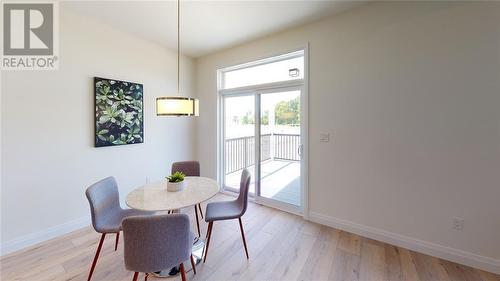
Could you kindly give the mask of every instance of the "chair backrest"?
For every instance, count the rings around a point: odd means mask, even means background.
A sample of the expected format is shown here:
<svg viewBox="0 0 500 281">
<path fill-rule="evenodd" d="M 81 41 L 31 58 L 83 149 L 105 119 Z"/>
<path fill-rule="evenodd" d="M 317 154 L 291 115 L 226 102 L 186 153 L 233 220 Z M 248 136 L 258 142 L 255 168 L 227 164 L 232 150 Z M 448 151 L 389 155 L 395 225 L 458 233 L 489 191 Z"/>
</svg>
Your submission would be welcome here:
<svg viewBox="0 0 500 281">
<path fill-rule="evenodd" d="M 124 260 L 126 269 L 137 272 L 156 272 L 176 266 L 189 259 L 192 251 L 193 235 L 190 230 L 190 224 L 189 217 L 185 214 L 172 214 L 168 215 L 136 216 L 126 218 L 122 221 L 122 225 L 124 236 Z"/>
<path fill-rule="evenodd" d="M 187 176 L 200 176 L 200 165 L 198 161 L 183 161 L 181 162 L 176 162 L 172 164 L 171 172 L 172 174 L 178 171 L 183 173 Z"/>
<path fill-rule="evenodd" d="M 89 202 L 90 206 L 93 228 L 98 232 L 105 232 L 103 228 L 108 216 L 112 216 L 121 210 L 119 202 L 119 196 L 118 187 L 116 181 L 114 177 L 108 177 L 101 180 L 88 187 L 86 191 L 86 196 Z"/>
<path fill-rule="evenodd" d="M 240 182 L 240 188 L 239 195 L 237 199 L 238 204 L 242 207 L 242 211 L 241 215 L 243 215 L 246 211 L 248 203 L 248 199 L 249 187 L 251 179 L 251 175 L 247 169 L 244 169 L 242 172 Z"/>
</svg>

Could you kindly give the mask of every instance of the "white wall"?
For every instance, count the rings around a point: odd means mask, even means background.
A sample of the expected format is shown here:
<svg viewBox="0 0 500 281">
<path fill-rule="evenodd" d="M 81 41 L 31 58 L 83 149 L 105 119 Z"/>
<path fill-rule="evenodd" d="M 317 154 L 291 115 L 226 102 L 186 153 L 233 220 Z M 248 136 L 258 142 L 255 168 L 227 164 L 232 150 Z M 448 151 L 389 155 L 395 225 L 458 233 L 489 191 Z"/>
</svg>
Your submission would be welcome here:
<svg viewBox="0 0 500 281">
<path fill-rule="evenodd" d="M 312 219 L 425 252 L 494 271 L 500 271 L 500 3 L 472 2 L 387 2 L 369 4 L 336 16 L 197 59 L 196 81 L 202 116 L 197 122 L 199 157 L 204 175 L 216 177 L 216 68 L 253 60 L 299 47 L 309 42 L 310 49 L 309 124 L 310 141 L 309 154 L 309 210 Z M 464 231 L 452 230 L 451 221 L 454 216 L 465 219 Z M 319 143 L 320 132 L 331 132 L 331 143 Z"/>
<path fill-rule="evenodd" d="M 159 179 L 168 174 L 172 161 L 195 158 L 193 137 L 194 119 L 181 118 L 157 117 L 155 113 L 155 97 L 176 94 L 176 53 L 101 24 L 92 19 L 82 17 L 67 10 L 61 2 L 60 21 L 60 67 L 58 71 L 2 71 L 2 179 L 1 218 L 2 250 L 8 251 L 71 228 L 80 227 L 90 219 L 88 203 L 84 193 L 87 186 L 104 177 L 112 175 L 118 180 L 122 201 L 130 190 L 144 183 L 147 177 L 152 180 Z M 94 103 L 93 80 L 95 76 L 138 82 L 144 84 L 144 132 L 145 142 L 141 144 L 99 148 L 93 147 L 94 137 Z M 194 67 L 191 58 L 183 58 L 181 92 L 192 97 Z"/>
</svg>

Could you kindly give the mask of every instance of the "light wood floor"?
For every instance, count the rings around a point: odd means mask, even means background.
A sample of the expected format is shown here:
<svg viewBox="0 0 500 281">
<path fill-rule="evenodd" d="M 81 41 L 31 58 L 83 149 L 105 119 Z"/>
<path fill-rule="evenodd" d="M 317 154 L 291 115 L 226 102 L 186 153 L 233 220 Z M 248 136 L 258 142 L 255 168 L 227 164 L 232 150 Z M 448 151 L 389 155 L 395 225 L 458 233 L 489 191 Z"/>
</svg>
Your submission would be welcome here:
<svg viewBox="0 0 500 281">
<path fill-rule="evenodd" d="M 188 280 L 394 280 L 415 280 L 500 281 L 500 276 L 414 252 L 306 221 L 297 216 L 254 204 L 249 204 L 249 208 L 243 219 L 249 250 L 250 260 L 246 261 L 237 220 L 214 223 L 211 243 L 207 263 L 198 265 L 198 275 L 188 272 Z M 1 258 L 1 280 L 85 280 L 100 236 L 90 228 L 86 228 Z M 132 280 L 132 273 L 126 270 L 123 263 L 123 245 L 120 240 L 118 252 L 114 251 L 114 235 L 109 235 L 106 239 L 92 280 Z M 148 278 L 148 280 L 180 280 L 179 277 L 164 279 Z M 207 224 L 202 222 L 202 233 L 206 233 Z M 227 196 L 219 195 L 215 200 L 226 200 Z M 193 218 L 194 210 L 185 210 Z M 142 273 L 138 280 L 143 280 Z"/>
</svg>

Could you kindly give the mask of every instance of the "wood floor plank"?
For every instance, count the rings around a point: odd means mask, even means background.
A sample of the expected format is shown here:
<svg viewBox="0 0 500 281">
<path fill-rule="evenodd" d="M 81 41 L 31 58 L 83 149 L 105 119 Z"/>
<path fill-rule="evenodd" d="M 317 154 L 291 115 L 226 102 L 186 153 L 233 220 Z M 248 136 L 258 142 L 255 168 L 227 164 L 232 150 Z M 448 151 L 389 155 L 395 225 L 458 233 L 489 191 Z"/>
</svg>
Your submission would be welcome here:
<svg viewBox="0 0 500 281">
<path fill-rule="evenodd" d="M 229 277 L 231 281 L 232 280 L 239 280 L 244 273 L 248 268 L 250 264 L 250 260 L 247 260 L 244 251 L 243 246 L 239 250 L 234 252 L 223 260 L 224 265 L 218 267 L 211 276 L 206 280 L 213 281 L 224 280 Z M 273 240 L 274 236 L 271 234 L 264 232 L 260 232 L 255 234 L 250 237 L 246 237 L 247 241 L 248 249 L 250 258 L 253 259 L 266 249 L 266 246 Z M 239 243 L 242 243 L 241 238 Z"/>
<path fill-rule="evenodd" d="M 336 253 L 339 236 L 340 231 L 324 226 L 320 231 L 318 235 L 307 259 L 302 269 L 298 280 L 327 280 L 329 276 L 332 263 Z"/>
<path fill-rule="evenodd" d="M 400 262 L 401 266 L 402 280 L 407 281 L 420 281 L 413 259 L 409 250 L 401 248 L 398 248 Z"/>
<path fill-rule="evenodd" d="M 361 240 L 359 236 L 354 234 L 349 233 L 344 231 L 340 231 L 338 247 L 342 250 L 349 253 L 360 256 L 360 250 Z"/>
<path fill-rule="evenodd" d="M 215 243 L 210 242 L 211 244 L 208 257 L 205 264 L 213 269 L 217 269 L 224 266 L 229 254 L 237 252 L 244 257 L 243 246 L 241 236 L 237 220 L 230 220 L 225 222 L 214 222 L 212 237 Z M 276 216 L 281 214 L 275 212 L 267 215 L 268 219 L 256 221 L 252 224 L 247 224 L 244 217 L 243 220 L 247 239 L 251 239 L 256 235 L 265 231 L 261 231 L 270 223 L 276 222 L 278 220 Z M 237 226 L 237 229 L 231 230 L 220 231 L 219 223 L 231 223 Z M 218 236 L 222 239 L 218 242 L 217 242 Z M 212 249 L 217 249 L 216 251 L 212 251 Z M 272 234 L 265 232 L 266 233 L 272 236 Z"/>
<path fill-rule="evenodd" d="M 335 255 L 334 261 L 332 266 L 328 280 L 357 281 L 359 281 L 360 256 L 347 252 L 339 248 Z"/>
<path fill-rule="evenodd" d="M 398 247 L 391 245 L 386 244 L 384 245 L 385 249 L 385 256 L 387 267 L 387 280 L 390 281 L 402 281 L 403 279 L 402 269 L 401 265 L 401 261 L 399 257 L 399 251 Z"/>
<path fill-rule="evenodd" d="M 491 273 L 480 270 L 477 270 L 484 281 L 500 281 L 500 275 L 498 275 Z"/>
<path fill-rule="evenodd" d="M 283 225 L 282 231 L 273 237 L 267 244 L 259 253 L 253 254 L 248 265 L 239 280 L 254 280 L 260 277 L 268 278 L 274 271 L 288 248 L 292 247 L 296 240 L 296 238 L 300 233 L 300 229 L 303 224 L 298 217 L 296 218 L 292 218 L 287 224 Z"/>
<path fill-rule="evenodd" d="M 450 280 L 463 281 L 484 281 L 480 274 L 480 273 L 469 267 L 450 262 L 448 261 L 440 260 L 440 262 L 443 267 L 447 273 L 448 276 Z"/>
<path fill-rule="evenodd" d="M 269 280 L 296 280 L 299 276 L 300 272 L 303 267 L 314 244 L 315 236 L 312 236 L 306 233 L 300 233 L 296 238 L 295 242 L 283 255 L 278 264 L 274 269 L 273 273 L 269 276 Z"/>
<path fill-rule="evenodd" d="M 365 239 L 363 239 L 361 243 L 361 250 L 360 273 L 360 280 L 367 281 L 373 280 L 374 281 L 387 280 L 387 266 L 385 256 L 385 248 L 382 246 L 371 242 Z"/>
<path fill-rule="evenodd" d="M 371 280 L 384 281 L 500 281 L 500 276 L 421 254 L 349 233 L 306 221 L 300 217 L 256 204 L 250 203 L 243 219 L 250 259 L 246 259 L 244 252 L 238 221 L 234 220 L 215 223 L 207 264 L 197 264 L 197 274 L 188 271 L 188 280 L 201 281 L 224 280 L 324 280 L 367 281 Z M 0 280 L 29 281 L 67 280 L 85 281 L 100 237 L 90 226 L 0 258 Z M 123 258 L 123 238 L 119 243 L 118 250 L 114 251 L 114 235 L 107 235 L 92 281 L 131 281 L 133 273 L 125 269 Z M 195 222 L 194 211 L 189 208 L 181 212 L 188 214 L 194 227 Z M 180 276 L 164 279 L 151 276 L 148 280 L 178 281 Z M 200 226 L 203 237 L 206 232 L 207 225 L 202 219 Z M 211 200 L 215 201 L 232 199 L 224 195 L 219 195 Z M 140 274 L 139 280 L 143 280 L 144 275 Z"/>
<path fill-rule="evenodd" d="M 27 271 L 24 273 L 19 275 L 12 279 L 10 279 L 16 281 L 33 280 L 51 280 L 55 279 L 62 274 L 66 273 L 65 272 L 64 268 L 60 265 L 53 265 L 55 266 L 44 267 L 35 271 Z"/>
<path fill-rule="evenodd" d="M 411 252 L 411 254 L 416 266 L 417 272 L 421 281 L 450 281 L 450 279 L 444 268 L 442 266 L 439 261 L 439 259 L 426 255 L 414 252 Z"/>
</svg>

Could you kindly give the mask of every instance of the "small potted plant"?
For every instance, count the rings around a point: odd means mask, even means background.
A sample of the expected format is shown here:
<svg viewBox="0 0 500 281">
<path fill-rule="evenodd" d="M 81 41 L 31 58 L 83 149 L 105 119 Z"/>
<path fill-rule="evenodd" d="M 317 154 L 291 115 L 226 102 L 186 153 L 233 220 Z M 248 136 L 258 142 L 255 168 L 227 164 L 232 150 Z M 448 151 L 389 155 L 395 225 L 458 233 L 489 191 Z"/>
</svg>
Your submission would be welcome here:
<svg viewBox="0 0 500 281">
<path fill-rule="evenodd" d="M 184 174 L 181 172 L 176 172 L 171 175 L 167 177 L 166 177 L 168 181 L 167 184 L 167 191 L 173 191 L 171 192 L 181 191 L 184 187 L 184 182 L 185 174 Z"/>
</svg>

